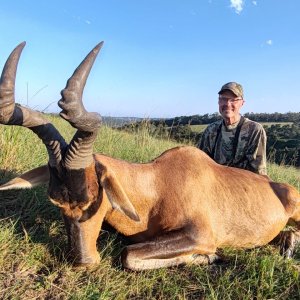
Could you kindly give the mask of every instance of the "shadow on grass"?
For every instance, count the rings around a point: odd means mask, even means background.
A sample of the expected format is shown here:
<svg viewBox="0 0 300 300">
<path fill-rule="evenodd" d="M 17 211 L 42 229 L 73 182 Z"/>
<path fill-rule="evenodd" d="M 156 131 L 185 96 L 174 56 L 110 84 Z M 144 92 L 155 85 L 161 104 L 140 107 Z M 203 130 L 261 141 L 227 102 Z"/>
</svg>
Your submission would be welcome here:
<svg viewBox="0 0 300 300">
<path fill-rule="evenodd" d="M 63 221 L 61 217 L 60 210 L 49 201 L 47 195 L 47 186 L 43 185 L 32 189 L 12 190 L 0 191 L 0 221 L 11 222 L 14 229 L 15 234 L 22 236 L 26 235 L 33 243 L 45 244 L 51 256 L 55 258 L 59 262 L 66 262 L 68 255 L 67 234 L 66 234 Z M 121 265 L 119 257 L 122 250 L 127 243 L 126 238 L 116 232 L 113 228 L 106 224 L 104 224 L 97 242 L 99 251 L 101 251 L 101 255 L 107 257 L 112 255 L 113 261 L 113 265 L 119 269 Z M 0 185 L 19 175 L 15 171 L 0 170 Z"/>
<path fill-rule="evenodd" d="M 61 234 L 58 234 L 58 231 L 61 231 L 62 223 L 59 210 L 51 204 L 47 197 L 47 186 L 40 186 L 32 189 L 0 191 L 0 220 L 10 221 L 13 225 L 15 234 L 23 236 L 26 235 L 34 243 L 40 243 L 48 245 L 49 250 L 51 254 L 55 254 L 55 247 L 50 245 L 54 245 L 56 239 L 58 239 L 61 245 Z M 16 172 L 3 170 L 0 170 L 0 185 L 17 176 Z"/>
</svg>

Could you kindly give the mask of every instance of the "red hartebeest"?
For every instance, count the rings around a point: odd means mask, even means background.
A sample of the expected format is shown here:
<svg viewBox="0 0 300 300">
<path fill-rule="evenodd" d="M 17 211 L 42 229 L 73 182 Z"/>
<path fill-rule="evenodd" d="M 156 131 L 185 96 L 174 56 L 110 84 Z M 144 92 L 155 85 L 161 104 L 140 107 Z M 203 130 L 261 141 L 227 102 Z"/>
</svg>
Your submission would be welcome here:
<svg viewBox="0 0 300 300">
<path fill-rule="evenodd" d="M 19 105 L 15 105 L 14 96 L 14 88 L 17 65 L 25 42 L 16 47 L 7 60 L 2 73 L 0 85 L 0 124 L 25 126 L 37 134 L 46 146 L 49 154 L 48 165 L 34 169 L 16 178 L 1 186 L 0 190 L 19 188 L 29 188 L 38 184 L 49 182 L 48 193 L 50 200 L 61 209 L 65 224 L 70 247 L 76 263 L 82 265 L 99 263 L 100 259 L 96 246 L 96 241 L 104 220 L 118 231 L 127 236 L 135 243 L 125 248 L 123 255 L 123 265 L 127 268 L 138 270 L 171 266 L 187 263 L 206 263 L 211 261 L 217 249 L 226 246 L 248 248 L 267 244 L 277 236 L 289 221 L 293 221 L 296 226 L 296 231 L 287 233 L 283 245 L 286 255 L 290 256 L 296 242 L 299 238 L 300 220 L 300 196 L 296 189 L 286 184 L 276 183 L 265 177 L 244 170 L 218 165 L 199 149 L 192 147 L 178 147 L 167 151 L 150 163 L 142 164 L 130 163 L 99 154 L 92 155 L 92 147 L 102 120 L 98 114 L 87 112 L 82 103 L 82 94 L 89 72 L 102 44 L 98 44 L 85 58 L 68 81 L 58 104 L 62 110 L 60 115 L 78 130 L 68 145 L 55 127 L 40 113 Z"/>
</svg>

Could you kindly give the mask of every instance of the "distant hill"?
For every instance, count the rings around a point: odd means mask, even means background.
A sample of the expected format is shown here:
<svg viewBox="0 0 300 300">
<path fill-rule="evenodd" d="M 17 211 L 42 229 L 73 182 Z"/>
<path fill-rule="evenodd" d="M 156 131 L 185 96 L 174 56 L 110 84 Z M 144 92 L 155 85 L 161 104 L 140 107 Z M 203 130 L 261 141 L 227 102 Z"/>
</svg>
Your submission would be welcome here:
<svg viewBox="0 0 300 300">
<path fill-rule="evenodd" d="M 107 125 L 111 127 L 117 127 L 133 123 L 140 122 L 144 119 L 143 118 L 133 117 L 117 117 L 105 116 L 101 116 L 103 124 Z M 49 113 L 49 115 L 55 116 L 59 117 L 59 114 L 55 113 Z M 48 114 L 47 112 L 46 114 Z"/>
<path fill-rule="evenodd" d="M 139 122 L 143 120 L 142 118 L 132 117 L 116 117 L 106 116 L 102 116 L 102 119 L 103 123 L 111 127 L 117 127 L 122 126 L 128 124 Z"/>
</svg>

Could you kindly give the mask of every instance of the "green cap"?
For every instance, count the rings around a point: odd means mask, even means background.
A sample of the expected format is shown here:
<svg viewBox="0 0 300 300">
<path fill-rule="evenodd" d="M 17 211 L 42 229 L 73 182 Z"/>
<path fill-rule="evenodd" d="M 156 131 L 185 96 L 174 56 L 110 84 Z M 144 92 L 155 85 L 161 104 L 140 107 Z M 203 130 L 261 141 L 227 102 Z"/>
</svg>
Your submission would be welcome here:
<svg viewBox="0 0 300 300">
<path fill-rule="evenodd" d="M 228 90 L 232 92 L 238 97 L 244 98 L 243 97 L 243 89 L 241 85 L 239 83 L 235 82 L 229 82 L 225 84 L 224 84 L 221 89 L 218 93 L 219 94 L 221 94 L 223 91 Z"/>
</svg>

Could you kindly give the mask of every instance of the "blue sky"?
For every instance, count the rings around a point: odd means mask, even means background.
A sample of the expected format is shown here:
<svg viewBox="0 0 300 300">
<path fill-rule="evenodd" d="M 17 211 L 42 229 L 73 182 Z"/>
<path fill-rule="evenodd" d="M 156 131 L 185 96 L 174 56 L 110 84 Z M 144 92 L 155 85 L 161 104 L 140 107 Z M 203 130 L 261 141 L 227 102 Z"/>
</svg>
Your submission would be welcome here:
<svg viewBox="0 0 300 300">
<path fill-rule="evenodd" d="M 95 111 L 107 116 L 168 117 L 187 115 L 212 113 L 217 111 L 217 94 L 222 84 L 231 81 L 238 81 L 244 86 L 246 102 L 242 112 L 300 112 L 300 20 L 299 16 L 300 0 L 196 0 L 119 0 L 101 1 L 75 0 L 71 1 L 57 0 L 16 0 L 14 1 L 1 1 L 0 12 L 0 67 L 2 68 L 11 50 L 24 39 L 27 43 L 20 61 L 17 75 L 16 98 L 18 102 L 42 110 L 48 107 L 47 112 L 59 112 L 56 102 L 60 99 L 60 90 L 64 88 L 66 81 L 87 53 L 99 42 L 104 40 L 104 46 L 91 72 L 84 94 L 84 103 L 88 110 Z"/>
</svg>

